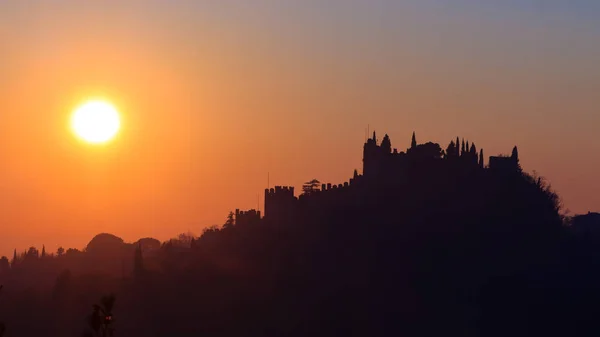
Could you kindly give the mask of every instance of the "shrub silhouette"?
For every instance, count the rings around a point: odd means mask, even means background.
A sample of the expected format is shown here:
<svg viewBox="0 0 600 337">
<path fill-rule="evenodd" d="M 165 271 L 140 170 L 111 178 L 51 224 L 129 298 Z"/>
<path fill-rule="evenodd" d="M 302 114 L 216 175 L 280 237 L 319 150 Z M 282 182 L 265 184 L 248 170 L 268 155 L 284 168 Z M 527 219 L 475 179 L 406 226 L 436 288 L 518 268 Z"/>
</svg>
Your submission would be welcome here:
<svg viewBox="0 0 600 337">
<path fill-rule="evenodd" d="M 101 297 L 100 304 L 94 304 L 92 312 L 88 318 L 88 324 L 91 331 L 84 332 L 82 336 L 92 336 L 105 337 L 114 336 L 114 330 L 113 324 L 114 320 L 113 315 L 113 311 L 116 298 L 113 294 Z"/>
</svg>

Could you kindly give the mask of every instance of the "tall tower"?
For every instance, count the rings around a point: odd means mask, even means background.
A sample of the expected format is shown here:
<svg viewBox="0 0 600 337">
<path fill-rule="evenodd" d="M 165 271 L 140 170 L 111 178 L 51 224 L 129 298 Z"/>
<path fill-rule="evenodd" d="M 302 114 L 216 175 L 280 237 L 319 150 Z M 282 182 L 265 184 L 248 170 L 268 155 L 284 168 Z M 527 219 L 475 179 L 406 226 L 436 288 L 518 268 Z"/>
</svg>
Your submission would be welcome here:
<svg viewBox="0 0 600 337">
<path fill-rule="evenodd" d="M 373 133 L 373 138 L 369 138 L 364 145 L 363 150 L 363 175 L 366 177 L 376 175 L 378 165 L 380 148 L 377 144 L 376 135 L 375 130 Z"/>
</svg>

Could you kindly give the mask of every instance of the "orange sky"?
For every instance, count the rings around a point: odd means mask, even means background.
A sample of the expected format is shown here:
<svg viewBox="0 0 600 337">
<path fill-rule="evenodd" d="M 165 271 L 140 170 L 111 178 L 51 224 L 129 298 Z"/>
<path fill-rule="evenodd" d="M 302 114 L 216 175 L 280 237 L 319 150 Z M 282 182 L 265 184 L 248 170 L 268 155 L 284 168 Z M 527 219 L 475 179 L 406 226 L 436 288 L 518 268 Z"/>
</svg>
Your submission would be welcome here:
<svg viewBox="0 0 600 337">
<path fill-rule="evenodd" d="M 95 233 L 110 232 L 131 241 L 148 235 L 164 240 L 188 229 L 199 234 L 204 226 L 223 223 L 229 209 L 255 207 L 270 174 L 272 184 L 298 185 L 312 178 L 335 183 L 349 179 L 354 168 L 360 168 L 365 126 L 390 134 L 394 147 L 407 148 L 414 129 L 420 142 L 430 140 L 446 144 L 458 135 L 474 140 L 489 155 L 509 151 L 517 143 L 525 169 L 547 176 L 573 213 L 600 209 L 600 155 L 600 141 L 597 136 L 600 78 L 600 25 L 577 11 L 477 6 L 467 0 L 457 1 L 469 9 L 447 8 L 437 1 L 409 1 L 402 5 L 381 1 L 284 4 L 274 1 L 225 1 L 221 4 L 186 1 L 171 6 L 161 1 L 128 1 L 115 5 L 64 0 L 53 2 L 0 2 L 0 190 L 0 254 L 9 254 L 15 246 L 21 251 L 32 245 L 54 250 L 59 246 L 82 248 Z M 89 97 L 104 97 L 118 107 L 124 120 L 118 139 L 104 146 L 91 146 L 74 139 L 67 126 L 72 108 Z"/>
</svg>

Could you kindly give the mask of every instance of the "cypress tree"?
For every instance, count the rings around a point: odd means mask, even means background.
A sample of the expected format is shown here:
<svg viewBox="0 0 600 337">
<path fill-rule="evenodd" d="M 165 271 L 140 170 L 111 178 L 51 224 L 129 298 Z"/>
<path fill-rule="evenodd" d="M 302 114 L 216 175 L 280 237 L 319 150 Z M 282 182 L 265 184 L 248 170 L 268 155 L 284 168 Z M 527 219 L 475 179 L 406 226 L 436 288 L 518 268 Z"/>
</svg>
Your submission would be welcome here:
<svg viewBox="0 0 600 337">
<path fill-rule="evenodd" d="M 484 168 L 484 156 L 483 149 L 480 149 L 479 160 L 479 164 L 480 168 Z"/>
<path fill-rule="evenodd" d="M 475 144 L 473 143 L 472 142 L 469 153 L 469 157 L 471 158 L 473 162 L 477 164 L 478 162 L 477 150 Z"/>
<path fill-rule="evenodd" d="M 413 133 L 411 143 L 411 149 L 413 149 L 417 147 L 416 135 L 414 131 Z"/>
<path fill-rule="evenodd" d="M 455 141 L 451 141 L 446 150 L 446 153 L 448 157 L 454 157 L 456 154 L 456 146 L 454 142 Z"/>
<path fill-rule="evenodd" d="M 41 254 L 41 257 L 44 258 L 45 258 L 46 254 L 45 249 L 45 245 L 44 244 L 42 250 Z"/>
<path fill-rule="evenodd" d="M 455 146 L 456 144 L 456 156 L 459 157 L 460 155 L 460 146 L 459 148 L 460 142 L 459 138 L 457 135 Z"/>
<path fill-rule="evenodd" d="M 381 143 L 381 147 L 385 154 L 386 153 L 391 153 L 391 142 L 389 137 L 386 133 Z"/>
<path fill-rule="evenodd" d="M 512 159 L 516 164 L 518 172 L 521 172 L 522 170 L 522 169 L 519 162 L 519 158 L 517 146 L 515 146 L 512 151 L 511 157 Z"/>
</svg>

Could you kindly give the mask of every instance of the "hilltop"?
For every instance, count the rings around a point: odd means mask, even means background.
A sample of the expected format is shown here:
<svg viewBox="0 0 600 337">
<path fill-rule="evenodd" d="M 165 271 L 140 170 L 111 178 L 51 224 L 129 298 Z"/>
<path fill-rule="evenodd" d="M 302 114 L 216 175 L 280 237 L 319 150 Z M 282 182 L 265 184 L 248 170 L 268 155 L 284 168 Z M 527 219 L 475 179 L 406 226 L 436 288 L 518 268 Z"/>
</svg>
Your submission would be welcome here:
<svg viewBox="0 0 600 337">
<path fill-rule="evenodd" d="M 78 317 L 96 299 L 109 292 L 116 292 L 115 326 L 119 335 L 133 336 L 158 335 L 265 336 L 396 335 L 423 336 L 439 335 L 484 336 L 524 335 L 571 335 L 574 323 L 591 327 L 581 316 L 599 293 L 600 275 L 588 271 L 600 255 L 592 242 L 574 233 L 560 213 L 560 199 L 544 179 L 522 171 L 517 147 L 508 155 L 485 157 L 473 142 L 451 141 L 445 149 L 434 143 L 418 144 L 414 134 L 407 151 L 394 150 L 387 135 L 380 142 L 375 134 L 363 145 L 363 168 L 343 184 L 322 184 L 315 179 L 305 184 L 301 195 L 296 196 L 293 188 L 282 186 L 266 190 L 264 215 L 256 210 L 232 212 L 222 226 L 208 228 L 198 237 L 185 234 L 161 244 L 150 237 L 130 244 L 108 233 L 93 238 L 84 251 L 68 250 L 65 254 L 40 256 L 32 250 L 6 265 L 0 279 L 10 291 L 0 312 L 7 325 L 23 336 L 75 334 L 84 327 Z M 23 323 L 36 320 L 45 330 Z"/>
</svg>

